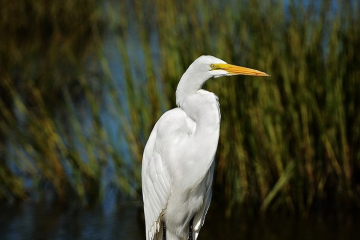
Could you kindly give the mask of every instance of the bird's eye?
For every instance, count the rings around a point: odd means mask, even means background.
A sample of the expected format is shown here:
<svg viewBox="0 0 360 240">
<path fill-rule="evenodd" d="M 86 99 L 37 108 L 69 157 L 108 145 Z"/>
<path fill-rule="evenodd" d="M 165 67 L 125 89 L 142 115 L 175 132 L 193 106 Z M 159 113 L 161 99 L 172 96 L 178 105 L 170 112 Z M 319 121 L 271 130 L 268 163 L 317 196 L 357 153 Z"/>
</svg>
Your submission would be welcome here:
<svg viewBox="0 0 360 240">
<path fill-rule="evenodd" d="M 211 69 L 215 69 L 215 65 L 214 64 L 210 64 Z"/>
</svg>

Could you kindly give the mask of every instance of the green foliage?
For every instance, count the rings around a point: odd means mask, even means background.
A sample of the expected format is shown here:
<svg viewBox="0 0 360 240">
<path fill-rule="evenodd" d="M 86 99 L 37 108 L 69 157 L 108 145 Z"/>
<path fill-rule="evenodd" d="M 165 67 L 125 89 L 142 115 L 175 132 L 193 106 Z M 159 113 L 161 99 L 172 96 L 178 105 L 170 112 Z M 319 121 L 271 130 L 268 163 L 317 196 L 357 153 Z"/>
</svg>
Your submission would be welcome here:
<svg viewBox="0 0 360 240">
<path fill-rule="evenodd" d="M 230 209 L 239 203 L 254 209 L 281 209 L 306 215 L 312 208 L 323 209 L 332 209 L 337 206 L 359 207 L 359 182 L 358 178 L 360 154 L 358 147 L 360 136 L 359 100 L 360 78 L 358 67 L 360 60 L 356 53 L 360 48 L 359 5 L 355 2 L 317 1 L 306 5 L 297 0 L 286 3 L 279 1 L 264 2 L 260 1 L 229 1 L 222 4 L 215 1 L 187 1 L 179 3 L 158 0 L 153 2 L 141 1 L 135 5 L 136 21 L 132 21 L 132 25 L 141 36 L 141 45 L 146 61 L 147 81 L 144 89 L 131 88 L 130 92 L 140 92 L 153 101 L 137 106 L 128 106 L 137 115 L 152 116 L 155 111 L 157 117 L 150 120 L 150 128 L 160 115 L 157 111 L 161 105 L 160 101 L 163 96 L 167 107 L 174 107 L 174 94 L 179 78 L 190 63 L 201 54 L 211 54 L 232 63 L 258 69 L 272 74 L 270 79 L 257 79 L 246 77 L 209 81 L 205 87 L 219 95 L 222 114 L 221 136 L 218 151 L 216 189 L 224 195 Z M 159 45 L 160 63 L 154 64 L 148 49 L 153 33 L 158 37 Z M 154 88 L 153 71 L 160 68 L 161 73 L 158 79 L 163 87 L 161 92 L 147 91 Z M 134 13 L 124 10 L 120 15 L 124 22 Z M 149 130 L 149 122 L 145 121 L 140 129 Z M 128 24 L 124 24 L 121 32 L 126 32 Z M 129 9 L 133 6 L 125 5 L 121 9 Z M 130 100 L 128 104 L 137 104 Z"/>
<path fill-rule="evenodd" d="M 33 30 L 33 44 L 12 39 L 11 34 L 17 34 L 19 26 L 31 32 L 23 19 L 23 25 L 15 25 L 3 16 L 0 23 L 1 32 L 10 30 L 8 45 L 1 41 L 1 62 L 7 62 L 2 68 L 0 88 L 7 93 L 0 96 L 0 180 L 0 199 L 25 198 L 29 196 L 26 180 L 32 179 L 32 188 L 40 195 L 44 193 L 43 184 L 48 183 L 60 198 L 69 199 L 70 195 L 89 202 L 100 200 L 106 190 L 102 183 L 110 166 L 115 173 L 111 180 L 123 195 L 140 198 L 140 168 L 143 148 L 154 124 L 164 111 L 175 106 L 175 90 L 180 77 L 190 63 L 202 54 L 213 55 L 231 63 L 257 69 L 271 74 L 270 78 L 235 77 L 210 81 L 203 87 L 219 95 L 222 115 L 221 135 L 218 149 L 214 198 L 225 200 L 229 211 L 239 204 L 253 210 L 281 210 L 306 215 L 312 209 L 345 209 L 359 208 L 360 170 L 360 74 L 359 70 L 360 60 L 360 7 L 357 1 L 313 1 L 306 5 L 299 1 L 207 1 L 203 0 L 191 1 L 122 1 L 118 3 L 106 0 L 100 7 L 90 0 L 79 0 L 74 3 L 53 4 L 51 14 L 43 14 L 48 10 L 43 3 L 31 5 L 33 17 L 43 24 L 47 15 L 53 33 L 47 38 L 41 37 L 43 30 Z M 106 38 L 113 40 L 116 46 L 115 52 L 124 82 L 118 84 L 110 59 L 106 53 Z M 103 111 L 109 112 L 117 125 L 111 129 L 101 118 Z M 10 11 L 10 2 L 4 2 L 0 17 Z M 98 56 L 101 72 L 97 68 L 97 62 L 90 56 Z M 101 38 L 103 21 L 108 28 Z M 44 38 L 47 54 L 43 55 Z M 125 143 L 126 149 L 122 148 L 117 142 Z"/>
<path fill-rule="evenodd" d="M 3 0 L 0 12 L 1 19 L 0 26 L 1 37 L 0 52 L 0 93 L 0 200 L 12 201 L 30 199 L 55 199 L 71 203 L 73 199 L 89 204 L 94 203 L 101 199 L 104 191 L 103 180 L 107 172 L 104 166 L 110 161 L 121 169 L 123 161 L 119 153 L 115 154 L 100 119 L 100 113 L 103 96 L 103 89 L 99 75 L 87 69 L 87 64 L 91 70 L 97 64 L 93 58 L 96 54 L 96 47 L 100 44 L 98 35 L 102 32 L 101 10 L 94 0 L 58 1 L 49 2 L 43 1 L 20 1 L 14 2 Z M 119 179 L 110 179 L 111 184 L 122 190 L 124 194 L 135 195 L 134 191 L 122 172 L 116 175 Z"/>
</svg>

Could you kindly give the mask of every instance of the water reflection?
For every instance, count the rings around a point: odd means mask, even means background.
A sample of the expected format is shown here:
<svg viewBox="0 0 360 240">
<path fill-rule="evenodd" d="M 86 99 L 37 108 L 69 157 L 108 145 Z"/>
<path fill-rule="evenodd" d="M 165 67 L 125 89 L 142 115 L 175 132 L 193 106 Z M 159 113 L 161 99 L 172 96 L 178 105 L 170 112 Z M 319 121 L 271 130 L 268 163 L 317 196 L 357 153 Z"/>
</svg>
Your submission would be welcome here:
<svg viewBox="0 0 360 240">
<path fill-rule="evenodd" d="M 105 208 L 82 209 L 74 207 L 68 208 L 26 204 L 18 206 L 1 206 L 0 223 L 0 235 L 2 240 L 16 240 L 27 239 L 76 240 L 127 239 L 136 240 L 145 239 L 143 220 L 141 216 L 142 210 L 142 206 L 140 202 L 136 202 L 118 206 L 112 212 L 105 211 Z M 356 239 L 360 239 L 360 233 L 358 230 L 360 226 L 359 221 L 345 218 L 336 221 L 331 219 L 315 218 L 311 218 L 307 220 L 295 220 L 294 218 L 278 217 L 274 217 L 263 219 L 258 218 L 254 219 L 242 218 L 226 219 L 216 207 L 210 208 L 210 211 L 200 235 L 199 240 L 206 239 L 210 240 L 221 239 L 278 240 L 293 239 L 306 240 Z"/>
<path fill-rule="evenodd" d="M 87 209 L 74 208 L 70 209 L 45 207 L 38 205 L 23 204 L 17 207 L 2 208 L 2 213 L 0 217 L 0 235 L 2 240 L 35 239 L 62 239 L 67 240 L 76 239 L 80 240 L 117 239 L 143 239 L 143 232 L 141 222 L 137 219 L 139 204 L 129 204 L 118 207 L 117 209 L 107 214 L 101 208 Z"/>
</svg>

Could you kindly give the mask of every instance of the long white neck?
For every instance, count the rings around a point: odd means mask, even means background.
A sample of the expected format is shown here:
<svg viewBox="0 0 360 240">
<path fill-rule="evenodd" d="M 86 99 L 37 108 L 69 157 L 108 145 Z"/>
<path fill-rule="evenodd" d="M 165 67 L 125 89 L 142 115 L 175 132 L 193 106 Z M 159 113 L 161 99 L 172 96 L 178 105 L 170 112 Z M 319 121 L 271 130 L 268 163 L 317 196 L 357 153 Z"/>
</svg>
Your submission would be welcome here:
<svg viewBox="0 0 360 240">
<path fill-rule="evenodd" d="M 197 160 L 193 161 L 191 166 L 197 169 L 196 176 L 189 176 L 190 179 L 194 179 L 195 182 L 203 178 L 213 162 L 218 143 L 220 128 L 220 113 L 218 99 L 215 94 L 201 89 L 202 85 L 212 76 L 203 73 L 199 74 L 197 70 L 191 65 L 181 78 L 176 91 L 176 101 L 178 106 L 186 113 L 188 117 L 194 121 L 196 125 L 195 130 L 191 138 L 194 143 L 193 146 L 196 146 L 196 150 L 192 158 Z"/>
<path fill-rule="evenodd" d="M 190 118 L 196 122 L 197 126 L 197 131 L 200 128 L 209 126 L 214 127 L 211 129 L 216 129 L 220 122 L 220 113 L 219 108 L 218 99 L 215 94 L 204 90 L 200 90 L 203 85 L 208 79 L 212 77 L 210 74 L 204 74 L 204 72 L 198 71 L 198 67 L 193 62 L 185 72 L 181 78 L 176 91 L 176 102 L 179 107 L 183 109 Z"/>
<path fill-rule="evenodd" d="M 193 65 L 190 65 L 189 67 L 184 74 L 183 74 L 177 87 L 176 94 L 176 105 L 181 106 L 185 99 L 189 96 L 193 94 L 196 94 L 198 90 L 200 90 L 203 85 L 211 76 L 209 75 L 202 74 L 195 70 Z"/>
</svg>

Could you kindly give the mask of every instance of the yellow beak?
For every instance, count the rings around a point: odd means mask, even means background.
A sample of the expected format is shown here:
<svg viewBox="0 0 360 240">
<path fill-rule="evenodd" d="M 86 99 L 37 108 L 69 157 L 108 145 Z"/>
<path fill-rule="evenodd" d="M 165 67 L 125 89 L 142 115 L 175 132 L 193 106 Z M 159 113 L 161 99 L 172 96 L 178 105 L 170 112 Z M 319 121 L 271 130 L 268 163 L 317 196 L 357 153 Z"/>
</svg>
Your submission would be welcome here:
<svg viewBox="0 0 360 240">
<path fill-rule="evenodd" d="M 213 64 L 212 67 L 213 70 L 224 70 L 228 72 L 229 74 L 234 75 L 242 75 L 259 76 L 270 76 L 269 74 L 256 70 L 239 66 L 228 64 Z"/>
</svg>

